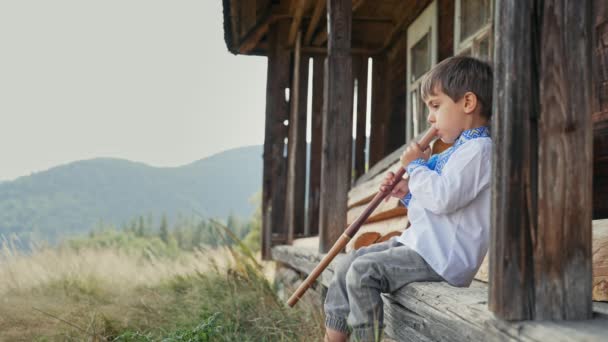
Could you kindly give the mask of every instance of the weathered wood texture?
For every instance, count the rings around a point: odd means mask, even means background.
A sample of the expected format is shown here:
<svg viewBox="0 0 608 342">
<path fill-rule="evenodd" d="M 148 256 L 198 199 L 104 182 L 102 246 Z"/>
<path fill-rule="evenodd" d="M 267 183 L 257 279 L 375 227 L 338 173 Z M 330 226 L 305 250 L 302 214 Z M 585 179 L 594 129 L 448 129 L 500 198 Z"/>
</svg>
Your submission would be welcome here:
<svg viewBox="0 0 608 342">
<path fill-rule="evenodd" d="M 407 209 L 403 205 L 397 198 L 392 197 L 386 201 L 382 201 L 374 211 L 364 223 L 369 223 L 383 220 L 391 218 L 398 216 L 403 216 L 407 214 Z M 349 225 L 353 222 L 364 212 L 368 205 L 366 203 L 350 208 L 347 213 L 347 225 Z"/>
<path fill-rule="evenodd" d="M 600 313 L 602 303 L 598 304 L 597 312 L 592 320 L 573 322 L 510 322 L 496 318 L 487 308 L 488 289 L 485 284 L 474 281 L 469 288 L 461 288 L 453 287 L 444 282 L 423 282 L 409 284 L 391 295 L 384 295 L 385 309 L 385 321 L 387 325 L 387 334 L 400 341 L 421 341 L 416 338 L 412 339 L 409 333 L 414 330 L 426 340 L 435 341 L 596 341 L 605 341 L 608 334 L 608 315 Z"/>
<path fill-rule="evenodd" d="M 530 48 L 539 44 L 538 37 L 532 34 L 538 32 L 537 17 L 533 1 L 528 2 L 497 0 L 495 4 L 495 46 L 493 142 L 494 149 L 492 191 L 492 231 L 490 241 L 490 263 L 489 308 L 501 318 L 511 320 L 532 319 L 534 315 L 533 255 L 531 238 L 536 230 L 537 156 L 537 125 L 539 109 L 538 96 L 538 50 Z"/>
<path fill-rule="evenodd" d="M 391 294 L 383 294 L 386 329 L 387 335 L 399 341 L 575 341 L 605 341 L 608 334 L 608 303 L 594 303 L 594 319 L 584 321 L 538 322 L 510 322 L 496 318 L 487 308 L 488 291 L 486 284 L 474 280 L 469 288 L 454 287 L 444 282 L 424 282 L 412 283 Z M 272 249 L 273 259 L 284 265 L 304 274 L 309 274 L 324 256 L 312 248 L 301 248 L 290 246 L 277 246 Z M 345 255 L 340 253 L 317 280 L 324 287 L 329 286 L 335 267 Z"/>
<path fill-rule="evenodd" d="M 594 14 L 595 18 L 594 33 L 594 56 L 593 60 L 594 72 L 594 82 L 595 94 L 593 104 L 594 140 L 593 194 L 594 202 L 593 206 L 594 210 L 593 215 L 594 219 L 604 218 L 608 218 L 608 4 L 606 1 L 594 0 Z"/>
<path fill-rule="evenodd" d="M 353 75 L 357 83 L 356 125 L 356 130 L 354 156 L 354 168 L 353 179 L 356 179 L 365 173 L 365 154 L 366 136 L 365 131 L 366 127 L 367 101 L 367 87 L 368 65 L 368 58 L 364 56 L 359 56 L 353 60 Z"/>
<path fill-rule="evenodd" d="M 328 17 L 330 32 L 328 46 L 327 69 L 325 77 L 325 103 L 323 131 L 323 146 L 321 176 L 320 227 L 320 251 L 324 252 L 328 251 L 342 233 L 346 222 L 347 194 L 350 187 L 350 180 L 352 168 L 351 162 L 353 97 L 352 63 L 350 54 L 352 5 L 351 0 L 328 0 Z"/>
<path fill-rule="evenodd" d="M 437 51 L 438 62 L 454 55 L 454 28 L 455 6 L 455 1 L 451 0 L 437 0 L 438 12 L 438 44 Z"/>
<path fill-rule="evenodd" d="M 407 216 L 401 216 L 371 223 L 367 223 L 361 226 L 361 227 L 357 233 L 345 248 L 345 251 L 348 252 L 354 248 L 354 244 L 361 235 L 370 232 L 376 232 L 383 236 L 392 232 L 397 231 L 401 231 L 401 232 L 405 230 L 409 222 Z"/>
<path fill-rule="evenodd" d="M 391 88 L 386 85 L 389 74 L 389 65 L 387 55 L 373 57 L 372 70 L 371 115 L 371 124 L 369 148 L 369 166 L 371 167 L 391 152 L 388 148 L 388 130 L 390 114 L 390 110 Z"/>
<path fill-rule="evenodd" d="M 590 2 L 564 1 L 540 1 L 520 2 L 496 1 L 495 36 L 495 110 L 494 131 L 493 226 L 490 249 L 490 308 L 500 317 L 506 319 L 585 319 L 591 316 L 591 177 L 590 67 Z"/>
<path fill-rule="evenodd" d="M 317 235 L 319 231 L 320 180 L 321 174 L 322 144 L 323 121 L 324 73 L 324 57 L 314 57 L 313 62 L 312 98 L 311 119 L 311 138 L 310 157 L 309 186 L 308 211 L 308 215 L 306 235 Z"/>
<path fill-rule="evenodd" d="M 591 286 L 592 278 L 591 267 L 592 173 L 592 141 L 593 137 L 591 118 L 592 83 L 591 76 L 591 1 L 546 1 L 539 2 L 544 5 L 542 10 L 541 45 L 535 48 L 540 49 L 540 98 L 538 187 L 538 227 L 534 244 L 535 319 L 585 319 L 591 317 Z"/>
<path fill-rule="evenodd" d="M 262 203 L 263 218 L 262 231 L 262 255 L 264 259 L 268 259 L 273 241 L 282 240 L 286 241 L 288 233 L 285 229 L 284 212 L 286 176 L 286 159 L 284 155 L 284 142 L 287 132 L 284 122 L 289 116 L 288 104 L 285 99 L 285 89 L 289 87 L 289 77 L 290 55 L 279 43 L 280 35 L 286 33 L 286 26 L 278 24 L 273 28 L 269 38 L 272 48 L 268 57 L 266 101 L 265 141 L 264 146 L 263 194 Z"/>
<path fill-rule="evenodd" d="M 306 175 L 306 141 L 307 99 L 309 62 L 307 56 L 302 56 L 300 48 L 301 44 L 301 33 L 298 33 L 297 47 L 294 51 L 293 58 L 292 91 L 290 96 L 291 108 L 291 113 L 289 123 L 288 152 L 288 161 L 286 216 L 286 220 L 288 232 L 288 242 L 292 242 L 295 237 L 300 237 L 304 236 L 305 220 L 305 197 Z"/>
<path fill-rule="evenodd" d="M 592 265 L 592 272 L 593 276 L 592 287 L 592 299 L 595 301 L 608 301 L 608 220 L 593 220 Z M 474 278 L 477 280 L 487 282 L 489 277 L 488 260 L 487 255 Z"/>
</svg>

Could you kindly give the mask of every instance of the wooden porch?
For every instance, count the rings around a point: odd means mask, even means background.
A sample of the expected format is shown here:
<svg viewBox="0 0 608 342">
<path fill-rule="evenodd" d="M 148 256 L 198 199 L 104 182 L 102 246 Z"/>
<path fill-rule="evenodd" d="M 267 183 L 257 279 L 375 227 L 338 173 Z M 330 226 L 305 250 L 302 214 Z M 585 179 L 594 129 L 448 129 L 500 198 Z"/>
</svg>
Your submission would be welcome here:
<svg viewBox="0 0 608 342">
<path fill-rule="evenodd" d="M 608 209 L 608 7 L 605 1 L 407 0 L 224 0 L 225 44 L 232 53 L 268 56 L 266 124 L 262 210 L 263 216 L 262 256 L 305 275 L 313 268 L 374 195 L 385 171 L 400 167 L 396 161 L 402 147 L 426 128 L 424 106 L 419 102 L 419 81 L 432 65 L 452 55 L 467 54 L 490 61 L 495 72 L 492 132 L 494 142 L 492 236 L 487 265 L 471 288 L 462 289 L 443 284 L 412 284 L 385 298 L 389 335 L 400 340 L 432 341 L 437 340 L 601 340 L 608 336 L 607 305 L 608 295 L 608 238 L 603 234 Z M 366 222 L 360 232 L 373 231 L 381 235 L 407 228 L 407 212 L 396 199 L 383 204 Z M 311 121 L 310 155 L 306 157 L 306 120 Z M 323 275 L 320 284 L 328 285 L 331 267 Z M 475 13 L 473 22 L 466 22 L 464 13 Z"/>
</svg>

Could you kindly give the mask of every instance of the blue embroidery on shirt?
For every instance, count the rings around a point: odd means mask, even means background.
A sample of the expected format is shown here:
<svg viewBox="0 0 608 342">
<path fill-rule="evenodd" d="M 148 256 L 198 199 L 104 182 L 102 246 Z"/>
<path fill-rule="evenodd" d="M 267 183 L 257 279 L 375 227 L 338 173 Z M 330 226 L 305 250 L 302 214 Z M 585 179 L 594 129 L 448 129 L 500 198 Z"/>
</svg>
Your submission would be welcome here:
<svg viewBox="0 0 608 342">
<path fill-rule="evenodd" d="M 441 175 L 443 168 L 456 149 L 467 141 L 472 139 L 484 137 L 490 137 L 490 129 L 486 126 L 480 127 L 463 131 L 456 141 L 453 146 L 447 149 L 441 153 L 433 156 L 427 162 L 422 159 L 416 159 L 407 166 L 407 172 L 411 175 L 414 170 L 420 167 L 426 167 L 430 170 L 434 170 Z M 401 201 L 407 209 L 412 198 L 411 191 Z"/>
</svg>

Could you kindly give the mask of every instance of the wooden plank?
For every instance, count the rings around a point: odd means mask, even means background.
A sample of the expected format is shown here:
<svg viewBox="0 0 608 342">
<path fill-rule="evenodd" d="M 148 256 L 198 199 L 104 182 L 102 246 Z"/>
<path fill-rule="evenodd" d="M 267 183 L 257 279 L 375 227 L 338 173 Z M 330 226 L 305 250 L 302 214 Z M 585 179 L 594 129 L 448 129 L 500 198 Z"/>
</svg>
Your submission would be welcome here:
<svg viewBox="0 0 608 342">
<path fill-rule="evenodd" d="M 360 230 L 355 235 L 347 245 L 344 251 L 348 252 L 352 250 L 354 243 L 360 235 L 369 232 L 379 232 L 382 236 L 394 231 L 404 231 L 407 226 L 409 221 L 407 216 L 401 216 L 371 223 L 367 223 L 361 226 Z"/>
<path fill-rule="evenodd" d="M 311 20 L 306 31 L 304 41 L 304 45 L 310 45 L 311 43 L 314 32 L 315 32 L 323 13 L 325 12 L 326 0 L 317 0 L 313 13 Z"/>
<path fill-rule="evenodd" d="M 532 243 L 534 252 L 535 319 L 587 319 L 592 317 L 592 261 L 591 257 L 592 243 L 592 142 L 593 136 L 591 120 L 592 83 L 591 78 L 591 1 L 570 1 L 544 0 L 542 12 L 540 44 L 536 46 L 540 54 L 540 98 L 538 187 L 538 225 L 535 239 Z"/>
<path fill-rule="evenodd" d="M 399 341 L 579 341 L 604 341 L 608 333 L 608 303 L 594 303 L 594 314 L 593 319 L 581 321 L 559 321 L 555 322 L 545 321 L 511 322 L 497 318 L 487 309 L 488 291 L 487 285 L 474 280 L 469 288 L 454 287 L 444 282 L 417 282 L 411 283 L 392 294 L 383 294 L 386 334 Z M 323 255 L 308 247 L 277 246 L 272 249 L 273 260 L 304 274 L 309 274 L 320 261 Z M 340 253 L 321 275 L 318 282 L 325 287 L 329 286 L 336 265 L 345 255 Z"/>
<path fill-rule="evenodd" d="M 323 124 L 322 115 L 323 117 L 324 65 L 324 57 L 314 57 L 313 62 L 313 85 L 312 89 L 311 130 L 310 164 L 309 181 L 308 216 L 306 235 L 317 235 L 319 231 L 320 180 L 321 174 L 322 144 Z"/>
<path fill-rule="evenodd" d="M 267 11 L 259 18 L 261 18 L 253 28 L 252 28 L 243 36 L 238 45 L 238 52 L 241 54 L 247 54 L 251 52 L 259 43 L 262 39 L 268 32 L 271 26 L 275 28 L 274 24 L 276 24 L 279 20 L 284 18 L 285 16 L 274 14 L 272 14 L 272 7 L 268 7 Z"/>
<path fill-rule="evenodd" d="M 364 56 L 360 56 L 353 60 L 357 62 L 353 64 L 353 72 L 357 82 L 357 86 L 356 133 L 355 142 L 354 165 L 354 179 L 358 178 L 365 173 L 365 158 L 366 130 L 367 85 L 368 63 L 368 58 Z"/>
<path fill-rule="evenodd" d="M 393 197 L 386 201 L 382 201 L 374 211 L 364 223 L 369 223 L 379 221 L 398 216 L 403 216 L 407 214 L 407 210 L 399 200 L 399 199 Z M 347 226 L 344 227 L 344 229 L 358 218 L 365 210 L 367 206 L 367 203 L 361 205 L 350 208 L 347 213 Z"/>
<path fill-rule="evenodd" d="M 283 140 L 286 135 L 286 131 L 283 122 L 288 116 L 289 111 L 284 94 L 285 90 L 289 85 L 289 53 L 280 46 L 279 42 L 281 34 L 285 31 L 285 26 L 277 24 L 270 33 L 269 41 L 272 48 L 269 52 L 267 74 L 265 134 L 264 151 L 263 190 L 262 204 L 263 208 L 262 239 L 262 257 L 267 260 L 270 256 L 270 249 L 277 237 L 287 237 L 284 221 L 284 209 L 283 204 L 285 200 L 285 177 L 286 167 L 283 155 L 284 144 Z"/>
<path fill-rule="evenodd" d="M 295 237 L 304 237 L 305 199 L 306 171 L 306 133 L 308 76 L 308 68 L 309 64 L 307 56 L 301 57 L 301 33 L 299 31 L 296 46 L 293 56 L 293 77 L 290 96 L 291 112 L 289 123 L 288 152 L 287 196 L 286 209 L 286 221 L 288 232 L 288 243 L 291 243 Z"/>
<path fill-rule="evenodd" d="M 327 24 L 323 29 L 322 28 L 312 42 L 313 46 L 322 46 L 328 39 L 328 35 Z M 353 0 L 352 3 L 352 12 L 355 12 L 358 8 L 364 4 L 365 0 Z"/>
<path fill-rule="evenodd" d="M 384 295 L 385 310 L 385 321 L 388 326 L 387 332 L 391 337 L 400 341 L 410 339 L 405 335 L 409 332 L 408 328 L 433 341 L 604 341 L 608 333 L 608 316 L 597 312 L 593 319 L 584 321 L 554 322 L 547 321 L 511 322 L 496 318 L 487 308 L 488 289 L 485 284 L 474 281 L 469 288 L 461 288 L 453 287 L 444 282 L 422 282 L 412 283 L 389 295 Z"/>
<path fill-rule="evenodd" d="M 538 46 L 538 36 L 533 36 L 532 32 L 538 32 L 535 19 L 538 14 L 534 9 L 534 2 L 508 1 L 496 1 L 495 29 L 494 92 L 495 96 L 494 117 L 492 121 L 493 148 L 492 211 L 492 228 L 490 242 L 490 262 L 489 307 L 498 317 L 508 320 L 518 320 L 533 319 L 534 301 L 533 256 L 530 238 L 535 232 L 537 212 L 536 198 L 537 180 L 537 122 L 539 110 L 537 69 L 538 49 L 530 49 Z"/>
<path fill-rule="evenodd" d="M 400 2 L 399 7 L 394 11 L 397 15 L 396 24 L 386 37 L 381 47 L 375 52 L 382 53 L 388 49 L 401 35 L 405 34 L 407 28 L 412 21 L 419 16 L 422 12 L 432 1 L 426 0 L 425 1 L 405 2 L 407 1 Z"/>
<path fill-rule="evenodd" d="M 608 302 L 608 219 L 593 221 L 593 250 L 592 254 L 593 272 L 592 299 L 596 301 L 603 301 Z"/>
<path fill-rule="evenodd" d="M 239 9 L 240 13 L 239 20 L 240 24 L 239 31 L 239 38 L 243 37 L 255 26 L 257 19 L 256 14 L 257 16 L 257 10 L 256 1 L 245 1 L 243 2 L 239 2 Z"/>
<path fill-rule="evenodd" d="M 304 12 L 306 11 L 309 5 L 309 0 L 295 0 L 291 3 L 294 7 L 292 11 L 293 15 L 292 23 L 289 32 L 287 46 L 294 46 L 298 32 L 301 31 L 300 28 L 301 23 Z"/>
<path fill-rule="evenodd" d="M 329 250 L 342 233 L 346 222 L 347 200 L 347 194 L 350 187 L 351 168 L 351 154 L 343 151 L 351 151 L 352 141 L 352 114 L 353 98 L 352 63 L 350 54 L 352 9 L 350 0 L 328 0 L 328 19 L 331 34 L 329 38 L 327 65 L 327 71 L 325 77 L 325 100 L 321 178 L 320 220 L 320 251 L 325 252 Z"/>
<path fill-rule="evenodd" d="M 306 275 L 310 273 L 319 263 L 324 255 L 317 252 L 317 249 L 311 249 L 307 246 L 303 247 L 290 246 L 286 245 L 272 247 L 272 259 L 280 263 L 296 270 Z M 329 285 L 333 276 L 335 265 L 340 262 L 341 259 L 345 257 L 345 254 L 338 254 L 323 272 L 317 281 L 327 288 Z"/>
<path fill-rule="evenodd" d="M 592 118 L 594 125 L 594 150 L 593 154 L 594 160 L 593 197 L 594 201 L 593 206 L 593 219 L 608 218 L 608 3 L 605 1 L 594 1 L 594 8 L 593 12 L 595 16 L 594 31 L 594 45 L 593 50 L 595 54 L 593 58 L 594 76 L 593 84 L 595 88 L 593 106 L 593 114 Z"/>
</svg>

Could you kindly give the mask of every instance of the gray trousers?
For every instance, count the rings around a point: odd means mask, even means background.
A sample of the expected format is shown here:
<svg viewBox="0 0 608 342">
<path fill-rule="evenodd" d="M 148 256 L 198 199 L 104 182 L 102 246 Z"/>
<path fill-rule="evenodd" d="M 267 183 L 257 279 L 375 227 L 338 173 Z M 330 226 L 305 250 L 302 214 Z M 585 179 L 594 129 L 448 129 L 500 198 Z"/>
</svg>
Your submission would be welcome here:
<svg viewBox="0 0 608 342">
<path fill-rule="evenodd" d="M 326 318 L 325 323 L 327 328 L 347 333 L 352 329 L 351 338 L 357 341 L 378 341 L 382 335 L 383 327 L 383 304 L 380 293 L 391 293 L 412 282 L 423 281 L 443 281 L 442 277 L 435 272 L 418 253 L 393 238 L 388 241 L 359 249 L 351 252 L 337 265 L 326 297 L 324 306 Z"/>
</svg>

